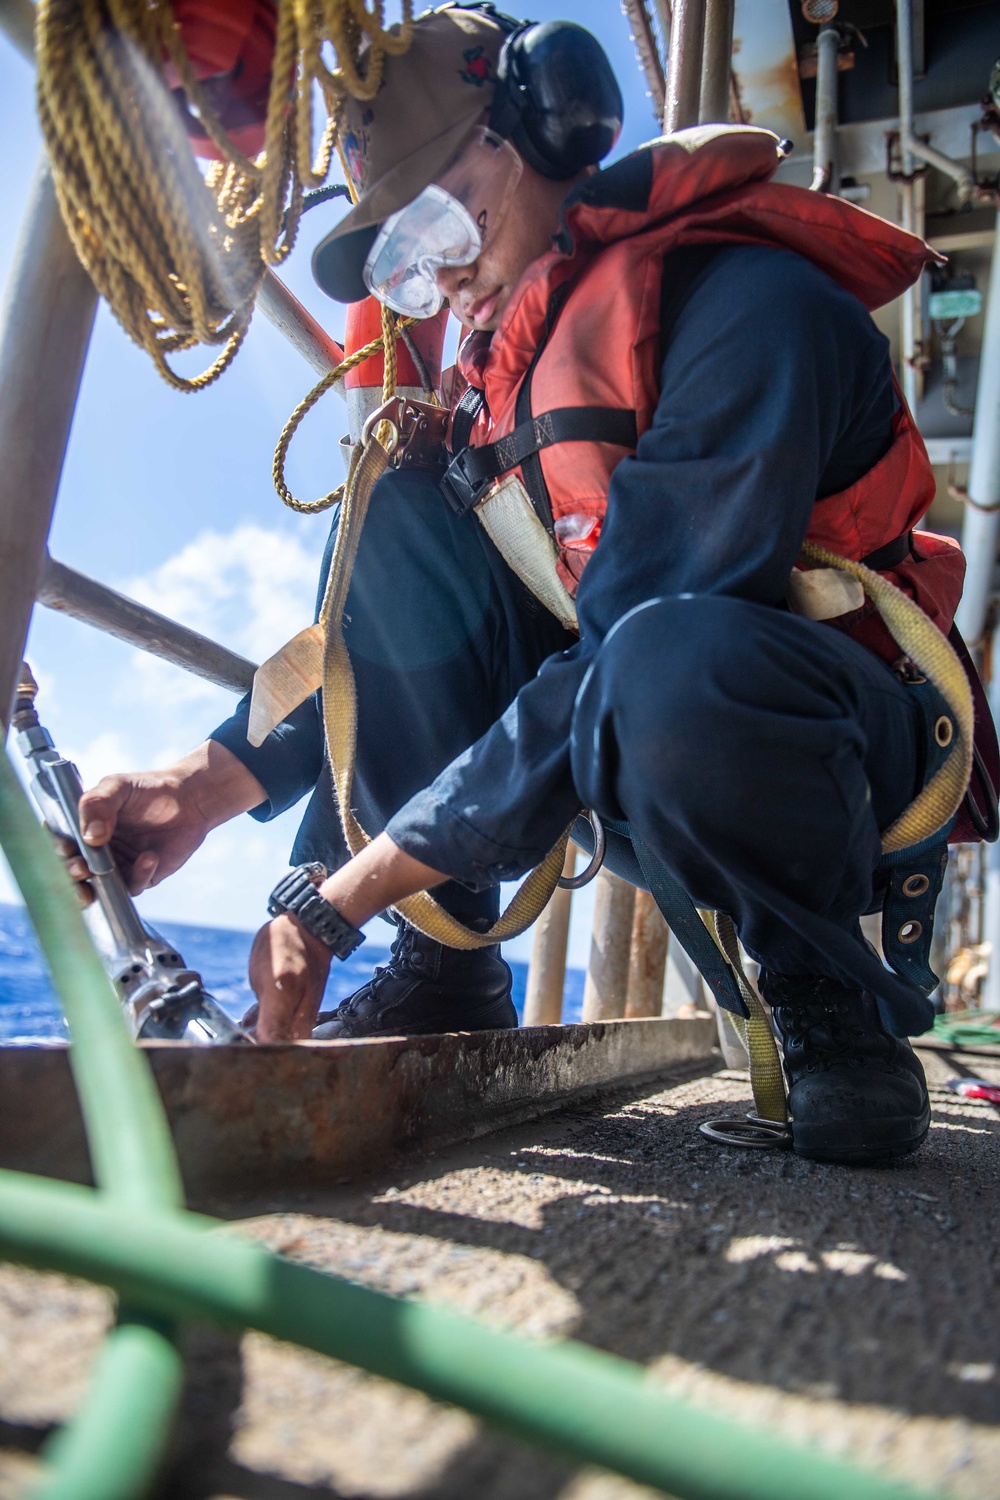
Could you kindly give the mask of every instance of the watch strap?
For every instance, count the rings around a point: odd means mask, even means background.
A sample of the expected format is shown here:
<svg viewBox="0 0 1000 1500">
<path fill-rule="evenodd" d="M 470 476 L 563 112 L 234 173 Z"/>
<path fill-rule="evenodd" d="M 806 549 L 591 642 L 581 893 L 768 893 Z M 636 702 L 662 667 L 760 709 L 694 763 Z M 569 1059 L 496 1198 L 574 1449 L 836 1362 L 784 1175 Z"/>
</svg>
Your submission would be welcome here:
<svg viewBox="0 0 1000 1500">
<path fill-rule="evenodd" d="M 271 916 L 286 914 L 294 916 L 308 932 L 327 945 L 335 956 L 344 961 L 364 940 L 364 935 L 340 914 L 337 908 L 319 893 L 317 885 L 326 875 L 326 869 L 320 864 L 306 864 L 294 868 L 277 883 L 268 900 L 268 911 Z"/>
</svg>

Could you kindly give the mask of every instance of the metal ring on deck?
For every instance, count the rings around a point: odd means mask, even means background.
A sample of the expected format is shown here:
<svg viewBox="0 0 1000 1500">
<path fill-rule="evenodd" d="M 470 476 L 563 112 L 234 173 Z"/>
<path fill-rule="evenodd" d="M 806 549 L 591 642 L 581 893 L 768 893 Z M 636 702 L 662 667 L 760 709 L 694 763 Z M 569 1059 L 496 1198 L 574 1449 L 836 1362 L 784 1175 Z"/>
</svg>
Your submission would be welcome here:
<svg viewBox="0 0 1000 1500">
<path fill-rule="evenodd" d="M 581 874 L 572 876 L 560 876 L 557 884 L 560 889 L 577 890 L 585 886 L 596 876 L 603 864 L 606 851 L 606 834 L 600 817 L 589 808 L 585 813 L 594 835 L 594 850 L 591 860 Z"/>
<path fill-rule="evenodd" d="M 792 1144 L 791 1128 L 789 1123 L 764 1119 L 749 1112 L 744 1118 L 723 1118 L 706 1121 L 698 1126 L 699 1133 L 714 1143 L 756 1149 L 789 1149 Z"/>
</svg>

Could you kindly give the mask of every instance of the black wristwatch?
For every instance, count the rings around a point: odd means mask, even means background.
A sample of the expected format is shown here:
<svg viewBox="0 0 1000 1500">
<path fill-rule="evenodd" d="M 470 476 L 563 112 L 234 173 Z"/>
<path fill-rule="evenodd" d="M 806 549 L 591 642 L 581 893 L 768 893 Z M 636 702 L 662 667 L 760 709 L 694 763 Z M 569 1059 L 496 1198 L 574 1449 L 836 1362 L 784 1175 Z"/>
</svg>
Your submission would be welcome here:
<svg viewBox="0 0 1000 1500">
<path fill-rule="evenodd" d="M 277 884 L 268 899 L 268 912 L 273 916 L 292 914 L 308 932 L 327 945 L 335 956 L 344 961 L 364 940 L 364 935 L 347 921 L 334 906 L 319 894 L 317 886 L 328 874 L 322 864 L 310 863 L 296 867 Z"/>
</svg>

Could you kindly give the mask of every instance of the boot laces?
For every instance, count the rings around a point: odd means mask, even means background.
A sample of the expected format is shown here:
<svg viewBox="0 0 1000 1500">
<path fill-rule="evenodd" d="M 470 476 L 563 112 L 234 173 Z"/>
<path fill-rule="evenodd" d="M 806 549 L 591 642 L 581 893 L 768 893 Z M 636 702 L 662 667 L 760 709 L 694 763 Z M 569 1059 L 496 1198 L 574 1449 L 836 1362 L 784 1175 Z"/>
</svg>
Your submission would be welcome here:
<svg viewBox="0 0 1000 1500">
<path fill-rule="evenodd" d="M 341 1001 L 334 1013 L 337 1017 L 354 1016 L 367 993 L 376 994 L 381 982 L 388 978 L 399 977 L 401 971 L 410 971 L 414 942 L 415 930 L 405 923 L 400 923 L 396 936 L 390 946 L 390 957 L 386 964 L 376 966 L 369 980 L 350 996 Z"/>
<path fill-rule="evenodd" d="M 776 995 L 772 1003 L 788 1060 L 800 1059 L 808 1071 L 845 1065 L 857 1066 L 876 1062 L 884 1067 L 896 1061 L 897 1043 L 882 1029 L 872 997 L 860 992 L 851 992 L 818 980 L 807 990 L 804 985 L 794 996 Z"/>
</svg>

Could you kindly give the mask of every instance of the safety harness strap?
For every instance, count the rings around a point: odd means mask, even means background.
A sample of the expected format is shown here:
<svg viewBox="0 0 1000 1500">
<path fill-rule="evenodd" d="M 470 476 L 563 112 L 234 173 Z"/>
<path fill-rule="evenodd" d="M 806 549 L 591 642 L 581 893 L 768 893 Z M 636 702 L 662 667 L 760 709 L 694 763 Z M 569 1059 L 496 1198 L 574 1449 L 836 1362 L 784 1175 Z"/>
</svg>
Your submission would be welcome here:
<svg viewBox="0 0 1000 1500">
<path fill-rule="evenodd" d="M 486 403 L 485 392 L 474 386 L 468 386 L 454 409 L 451 434 L 451 448 L 457 453 L 468 447 L 473 428 Z"/>
<path fill-rule="evenodd" d="M 476 447 L 467 447 L 456 453 L 441 482 L 443 492 L 456 512 L 463 514 L 475 505 L 495 479 L 521 465 L 545 448 L 561 442 L 603 442 L 633 450 L 638 440 L 636 416 L 632 409 L 593 406 L 558 408 L 522 422 L 509 434 L 495 443 Z"/>
</svg>

